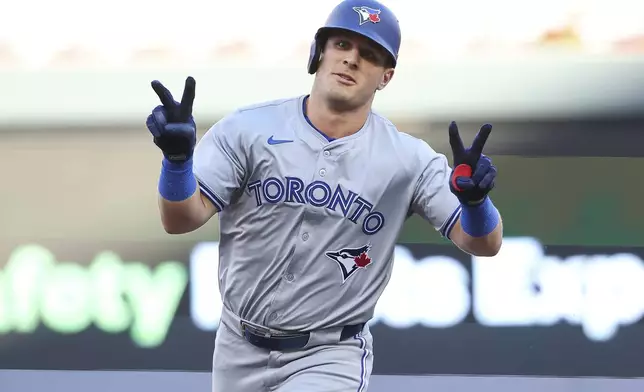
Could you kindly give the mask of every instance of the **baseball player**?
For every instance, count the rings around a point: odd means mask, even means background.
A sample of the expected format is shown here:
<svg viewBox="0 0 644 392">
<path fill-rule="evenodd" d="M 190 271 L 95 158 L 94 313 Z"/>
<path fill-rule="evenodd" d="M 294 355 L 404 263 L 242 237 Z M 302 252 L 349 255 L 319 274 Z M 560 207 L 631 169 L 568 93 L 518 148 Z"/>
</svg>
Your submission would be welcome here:
<svg viewBox="0 0 644 392">
<path fill-rule="evenodd" d="M 375 358 L 368 323 L 391 275 L 395 243 L 406 219 L 416 213 L 432 226 L 466 253 L 490 257 L 499 251 L 502 239 L 501 217 L 487 193 L 494 187 L 496 169 L 482 151 L 492 127 L 484 124 L 468 149 L 463 145 L 455 122 L 448 126 L 454 168 L 424 141 L 398 131 L 392 123 L 371 109 L 375 94 L 386 87 L 394 75 L 401 38 L 398 20 L 389 8 L 374 0 L 346 0 L 337 5 L 314 37 L 307 71 L 315 76 L 310 94 L 252 105 L 236 110 L 213 125 L 197 143 L 192 109 L 196 81 L 188 76 L 180 103 L 158 80 L 151 83 L 162 104 L 151 112 L 146 124 L 164 155 L 158 186 L 160 214 L 165 231 L 172 234 L 191 233 L 217 214 L 220 222 L 219 286 L 224 306 L 215 340 L 212 387 L 213 392 L 304 391 L 366 391 Z"/>
</svg>

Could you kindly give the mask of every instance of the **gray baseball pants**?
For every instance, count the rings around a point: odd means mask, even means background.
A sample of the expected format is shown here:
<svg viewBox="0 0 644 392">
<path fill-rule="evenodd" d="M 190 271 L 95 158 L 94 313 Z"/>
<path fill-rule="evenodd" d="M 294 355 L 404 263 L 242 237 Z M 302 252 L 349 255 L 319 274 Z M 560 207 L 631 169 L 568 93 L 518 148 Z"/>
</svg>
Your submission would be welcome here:
<svg viewBox="0 0 644 392">
<path fill-rule="evenodd" d="M 344 341 L 340 341 L 340 330 L 328 330 L 312 332 L 307 345 L 302 350 L 282 352 L 259 348 L 251 344 L 243 337 L 239 318 L 224 307 L 215 341 L 212 376 L 212 392 L 363 392 L 367 390 L 373 364 L 372 337 L 367 324 L 364 328 L 363 332 Z"/>
</svg>

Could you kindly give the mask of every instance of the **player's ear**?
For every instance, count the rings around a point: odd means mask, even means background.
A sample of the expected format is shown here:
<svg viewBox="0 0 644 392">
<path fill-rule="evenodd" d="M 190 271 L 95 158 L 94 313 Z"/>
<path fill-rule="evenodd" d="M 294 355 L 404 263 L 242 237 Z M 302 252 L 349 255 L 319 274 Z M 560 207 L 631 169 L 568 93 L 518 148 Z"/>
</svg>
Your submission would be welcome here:
<svg viewBox="0 0 644 392">
<path fill-rule="evenodd" d="M 387 68 L 383 74 L 381 81 L 378 86 L 378 90 L 383 90 L 391 80 L 393 78 L 394 72 L 394 68 Z"/>
</svg>

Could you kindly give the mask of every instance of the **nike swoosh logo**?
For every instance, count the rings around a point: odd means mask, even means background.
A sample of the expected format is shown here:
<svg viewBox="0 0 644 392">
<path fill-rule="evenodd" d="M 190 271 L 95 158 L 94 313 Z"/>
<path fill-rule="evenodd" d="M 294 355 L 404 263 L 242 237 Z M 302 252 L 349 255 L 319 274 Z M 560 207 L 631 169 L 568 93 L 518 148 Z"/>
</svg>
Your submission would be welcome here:
<svg viewBox="0 0 644 392">
<path fill-rule="evenodd" d="M 274 145 L 288 143 L 293 142 L 293 140 L 286 140 L 274 139 L 272 135 L 271 137 L 269 137 L 268 141 L 267 141 L 269 145 Z"/>
</svg>

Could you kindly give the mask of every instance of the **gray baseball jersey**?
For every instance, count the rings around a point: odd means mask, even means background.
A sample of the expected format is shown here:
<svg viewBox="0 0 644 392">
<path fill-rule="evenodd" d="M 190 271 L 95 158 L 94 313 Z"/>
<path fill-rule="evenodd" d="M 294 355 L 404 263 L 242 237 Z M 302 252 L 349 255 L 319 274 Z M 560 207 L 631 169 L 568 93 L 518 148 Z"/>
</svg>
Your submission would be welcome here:
<svg viewBox="0 0 644 392">
<path fill-rule="evenodd" d="M 240 317 L 254 323 L 281 330 L 311 330 L 367 322 L 372 316 L 377 302 L 390 278 L 395 244 L 405 220 L 413 213 L 419 214 L 445 237 L 460 215 L 460 204 L 449 188 L 450 167 L 445 156 L 436 152 L 424 141 L 397 130 L 391 122 L 372 111 L 362 129 L 350 136 L 330 141 L 309 122 L 304 113 L 306 95 L 294 98 L 272 101 L 239 109 L 216 123 L 198 143 L 194 156 L 194 171 L 201 190 L 219 209 L 220 235 L 219 284 L 224 306 Z"/>
</svg>

